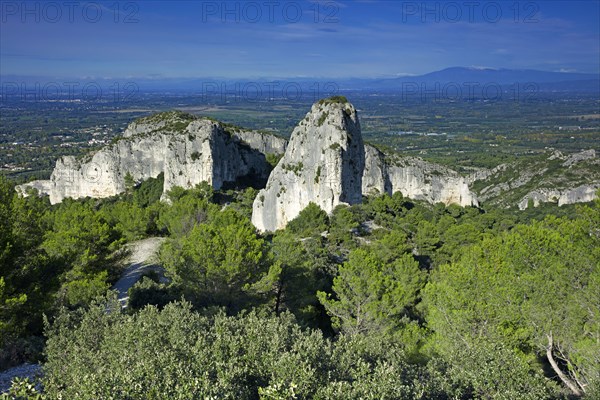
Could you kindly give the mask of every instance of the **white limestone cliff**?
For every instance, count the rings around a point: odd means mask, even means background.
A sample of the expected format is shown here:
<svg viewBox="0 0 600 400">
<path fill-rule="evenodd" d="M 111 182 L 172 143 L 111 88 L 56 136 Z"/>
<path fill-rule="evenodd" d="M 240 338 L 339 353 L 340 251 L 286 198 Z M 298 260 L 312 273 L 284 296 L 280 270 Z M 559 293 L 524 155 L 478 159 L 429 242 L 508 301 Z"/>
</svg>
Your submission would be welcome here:
<svg viewBox="0 0 600 400">
<path fill-rule="evenodd" d="M 80 160 L 72 156 L 63 157 L 58 160 L 49 181 L 35 181 L 19 186 L 18 190 L 25 194 L 29 188 L 36 188 L 40 193 L 49 195 L 51 203 L 55 204 L 67 197 L 76 198 L 88 197 L 101 198 L 116 195 L 126 190 L 125 177 L 129 175 L 134 181 L 139 182 L 164 172 L 164 193 L 175 186 L 188 188 L 205 181 L 217 189 L 227 182 L 233 182 L 244 176 L 266 179 L 270 168 L 265 158 L 264 150 L 282 154 L 286 145 L 285 139 L 262 133 L 227 127 L 213 120 L 197 118 L 188 114 L 169 112 L 143 118 L 130 124 L 122 137 L 114 143 Z"/>
<path fill-rule="evenodd" d="M 478 206 L 478 201 L 474 193 L 470 191 L 467 181 L 457 173 L 446 167 L 428 162 L 418 158 L 393 155 L 386 156 L 372 146 L 366 145 L 366 166 L 363 177 L 363 194 L 367 195 L 375 193 L 386 193 L 391 194 L 399 191 L 405 196 L 417 200 L 422 200 L 432 203 L 457 204 L 463 206 Z"/>
<path fill-rule="evenodd" d="M 585 202 L 591 202 L 597 198 L 596 193 L 600 188 L 600 184 L 596 183 L 591 185 L 583 185 L 572 188 L 560 189 L 540 189 L 529 192 L 519 203 L 518 206 L 520 210 L 525 210 L 530 206 L 537 207 L 543 203 L 555 203 L 559 206 Z"/>
<path fill-rule="evenodd" d="M 219 189 L 225 184 L 245 178 L 257 185 L 268 182 L 254 201 L 252 221 L 260 231 L 272 231 L 282 228 L 312 201 L 329 213 L 339 204 L 359 204 L 366 195 L 401 192 L 406 197 L 427 202 L 478 206 L 478 200 L 523 208 L 545 202 L 554 202 L 559 205 L 592 201 L 600 187 L 599 161 L 593 149 L 566 156 L 556 150 L 547 158 L 533 162 L 525 160 L 520 164 L 503 164 L 493 169 L 477 171 L 465 178 L 451 169 L 416 158 L 383 153 L 373 146 L 363 144 L 359 120 L 355 108 L 341 96 L 317 102 L 293 131 L 290 142 L 269 133 L 249 130 L 178 112 L 161 113 L 136 120 L 129 125 L 121 138 L 95 153 L 79 158 L 69 156 L 59 159 L 49 180 L 29 182 L 16 188 L 26 196 L 31 188 L 49 196 L 53 205 L 67 197 L 76 198 L 88 197 L 101 198 L 116 195 L 126 190 L 126 177 L 131 177 L 135 183 L 164 173 L 164 193 L 176 186 L 189 188 L 204 181 Z M 265 159 L 268 154 L 284 154 L 273 172 Z M 477 197 L 471 190 L 470 185 L 479 187 Z"/>
<path fill-rule="evenodd" d="M 260 191 L 253 205 L 252 223 L 261 231 L 274 231 L 282 228 L 312 202 L 329 213 L 340 203 L 352 204 L 362 202 L 362 179 L 365 163 L 365 152 L 358 118 L 355 108 L 344 100 L 328 99 L 315 104 L 293 131 L 286 152 L 270 175 L 266 188 Z"/>
<path fill-rule="evenodd" d="M 392 186 L 389 177 L 389 173 L 384 154 L 373 146 L 367 144 L 364 146 L 365 150 L 365 167 L 362 179 L 362 191 L 365 196 L 376 194 L 392 194 Z"/>
<path fill-rule="evenodd" d="M 385 155 L 373 146 L 363 144 L 358 116 L 353 106 L 344 99 L 334 98 L 317 102 L 294 130 L 285 154 L 271 174 L 265 189 L 260 191 L 253 205 L 252 223 L 261 231 L 273 231 L 283 228 L 312 201 L 329 214 L 339 203 L 354 204 L 362 201 L 362 195 L 402 192 L 405 196 L 434 203 L 441 202 L 446 204 L 455 203 L 464 206 L 477 205 L 477 198 L 469 189 L 465 179 L 450 169 L 414 158 Z"/>
</svg>

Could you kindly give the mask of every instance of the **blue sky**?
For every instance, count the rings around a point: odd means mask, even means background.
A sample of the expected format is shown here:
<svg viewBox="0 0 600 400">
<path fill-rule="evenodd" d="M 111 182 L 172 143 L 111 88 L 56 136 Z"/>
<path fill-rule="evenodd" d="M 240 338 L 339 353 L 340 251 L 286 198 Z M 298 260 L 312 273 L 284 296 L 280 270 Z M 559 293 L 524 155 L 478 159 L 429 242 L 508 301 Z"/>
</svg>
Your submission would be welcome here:
<svg viewBox="0 0 600 400">
<path fill-rule="evenodd" d="M 421 74 L 453 66 L 472 66 L 600 73 L 600 0 L 572 1 L 368 1 L 285 1 L 170 1 L 28 2 L 3 0 L 0 5 L 0 74 L 63 77 L 123 78 L 228 77 L 234 78 L 279 77 L 386 77 L 410 74 Z"/>
</svg>

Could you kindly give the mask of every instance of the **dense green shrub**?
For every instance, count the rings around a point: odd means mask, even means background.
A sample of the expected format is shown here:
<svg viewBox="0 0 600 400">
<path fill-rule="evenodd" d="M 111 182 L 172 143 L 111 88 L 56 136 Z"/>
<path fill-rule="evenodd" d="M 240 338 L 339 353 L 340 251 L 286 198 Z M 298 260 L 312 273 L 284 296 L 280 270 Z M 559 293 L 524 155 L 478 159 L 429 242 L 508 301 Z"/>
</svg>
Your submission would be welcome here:
<svg viewBox="0 0 600 400">
<path fill-rule="evenodd" d="M 435 270 L 424 296 L 428 324 L 436 333 L 432 343 L 441 354 L 462 354 L 456 358 L 466 373 L 479 376 L 482 372 L 475 361 L 469 368 L 463 361 L 471 356 L 486 358 L 499 366 L 505 362 L 495 356 L 508 357 L 511 350 L 515 360 L 521 359 L 531 364 L 529 372 L 539 374 L 541 369 L 536 360 L 541 359 L 550 364 L 548 368 L 576 395 L 583 393 L 586 386 L 595 386 L 600 379 L 600 317 L 598 284 L 600 280 L 600 238 L 594 236 L 595 227 L 584 219 L 573 221 L 548 216 L 544 221 L 526 225 L 517 225 L 513 230 L 494 237 L 486 238 L 477 244 L 466 248 L 458 260 Z M 501 344 L 503 351 L 481 350 L 481 354 L 471 352 L 471 347 L 482 348 L 481 340 Z M 521 370 L 513 377 L 521 379 L 528 369 L 516 364 L 512 371 Z M 498 385 L 508 386 L 506 382 Z"/>
<path fill-rule="evenodd" d="M 139 310 L 148 305 L 156 306 L 162 309 L 167 304 L 177 299 L 177 295 L 176 291 L 164 284 L 161 284 L 146 276 L 145 276 L 128 290 L 128 302 L 127 304 L 130 310 Z"/>
<path fill-rule="evenodd" d="M 114 299 L 93 304 L 88 311 L 63 312 L 47 330 L 48 338 L 44 385 L 48 398 L 107 399 L 257 399 L 346 399 L 355 398 L 400 399 L 445 399 L 458 390 L 443 391 L 451 385 L 440 369 L 408 363 L 401 346 L 377 336 L 342 337 L 334 342 L 324 338 L 319 331 L 301 329 L 289 312 L 274 316 L 253 312 L 230 317 L 221 312 L 200 314 L 192 311 L 189 303 L 170 303 L 162 311 L 150 306 L 133 315 L 122 313 L 119 303 Z"/>
<path fill-rule="evenodd" d="M 329 222 L 329 218 L 326 212 L 322 210 L 319 206 L 312 202 L 300 212 L 298 216 L 289 222 L 286 229 L 298 236 L 303 237 L 317 235 L 327 230 Z"/>
<path fill-rule="evenodd" d="M 11 383 L 11 386 L 8 392 L 0 394 L 0 400 L 43 400 L 46 398 L 38 389 L 35 382 L 33 382 L 28 379 L 14 378 Z"/>
<path fill-rule="evenodd" d="M 221 313 L 209 317 L 192 312 L 188 303 L 171 303 L 161 311 L 154 307 L 148 307 L 134 315 L 121 314 L 119 303 L 114 301 L 93 305 L 88 312 L 62 313 L 48 330 L 47 361 L 45 368 L 45 391 L 51 397 L 86 399 L 176 399 L 207 398 L 256 399 L 260 388 L 289 387 L 293 385 L 300 398 L 310 398 L 325 382 L 330 346 L 317 331 L 302 331 L 289 314 L 278 317 L 266 317 L 253 312 L 235 317 L 228 317 Z"/>
<path fill-rule="evenodd" d="M 161 262 L 166 268 L 174 284 L 181 287 L 187 298 L 197 305 L 216 305 L 225 306 L 231 309 L 239 309 L 248 306 L 247 302 L 252 302 L 253 292 L 251 288 L 252 284 L 259 280 L 268 267 L 268 254 L 265 241 L 257 235 L 256 230 L 248 218 L 229 208 L 223 211 L 210 214 L 206 223 L 197 224 L 186 234 L 168 241 L 161 247 L 160 254 Z"/>
</svg>

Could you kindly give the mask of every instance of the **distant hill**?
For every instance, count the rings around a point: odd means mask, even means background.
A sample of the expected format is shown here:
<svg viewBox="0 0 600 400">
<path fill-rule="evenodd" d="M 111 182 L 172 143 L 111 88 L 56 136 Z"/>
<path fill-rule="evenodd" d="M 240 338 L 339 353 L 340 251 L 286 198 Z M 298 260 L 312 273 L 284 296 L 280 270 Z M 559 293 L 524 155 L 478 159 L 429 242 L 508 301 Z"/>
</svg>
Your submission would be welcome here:
<svg viewBox="0 0 600 400">
<path fill-rule="evenodd" d="M 529 83 L 536 84 L 539 91 L 600 91 L 600 76 L 596 74 L 543 71 L 527 69 L 523 70 L 464 67 L 452 67 L 422 75 L 373 80 L 369 81 L 361 79 L 345 81 L 343 86 L 354 89 L 410 90 L 413 85 L 425 85 L 427 89 L 434 88 L 436 84 L 443 86 L 449 84 L 455 84 L 466 87 L 469 85 L 473 87 L 488 85 L 498 85 L 504 87 L 518 84 L 522 85 Z"/>
<path fill-rule="evenodd" d="M 517 82 L 523 83 L 528 82 L 547 83 L 554 82 L 577 81 L 582 80 L 599 79 L 599 75 L 591 74 L 543 71 L 527 69 L 523 70 L 501 69 L 465 67 L 452 67 L 420 76 L 419 78 L 424 81 L 457 81 L 461 82 L 472 81 L 486 81 L 495 82 L 499 84 L 511 84 Z"/>
</svg>

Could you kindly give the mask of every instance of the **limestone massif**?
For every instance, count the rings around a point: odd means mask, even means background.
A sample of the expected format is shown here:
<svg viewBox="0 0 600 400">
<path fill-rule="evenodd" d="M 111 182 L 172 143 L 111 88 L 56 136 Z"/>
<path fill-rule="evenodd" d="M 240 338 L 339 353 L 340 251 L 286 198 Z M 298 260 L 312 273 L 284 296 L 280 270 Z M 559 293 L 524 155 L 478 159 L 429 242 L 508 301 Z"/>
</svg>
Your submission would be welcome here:
<svg viewBox="0 0 600 400">
<path fill-rule="evenodd" d="M 462 205 L 477 205 L 477 200 L 462 177 L 448 169 L 419 159 L 387 156 L 374 147 L 363 143 L 358 115 L 354 107 L 343 98 L 331 98 L 314 104 L 303 120 L 298 124 L 292 133 L 288 147 L 283 157 L 270 175 L 266 188 L 260 191 L 253 205 L 252 223 L 261 231 L 273 231 L 282 228 L 311 202 L 316 204 L 329 213 L 339 204 L 352 204 L 361 202 L 363 195 L 401 191 L 406 196 L 431 202 L 456 203 Z"/>
<path fill-rule="evenodd" d="M 385 155 L 373 146 L 365 145 L 367 163 L 363 176 L 363 194 L 384 193 L 392 194 L 398 191 L 410 198 L 434 203 L 457 204 L 463 206 L 478 206 L 478 199 L 470 189 L 465 179 L 456 172 L 444 166 L 432 163 L 413 157 L 401 157 L 397 155 Z"/>
<path fill-rule="evenodd" d="M 67 156 L 58 160 L 50 180 L 36 181 L 21 185 L 17 189 L 25 195 L 31 187 L 48 196 L 54 205 L 65 198 L 108 197 L 124 192 L 128 185 L 164 174 L 163 194 L 175 186 L 189 188 L 204 181 L 219 190 L 223 185 L 245 179 L 257 184 L 266 184 L 254 200 L 252 221 L 259 231 L 273 231 L 284 227 L 312 201 L 329 213 L 338 205 L 360 203 L 365 195 L 400 192 L 407 197 L 432 203 L 458 204 L 462 206 L 477 205 L 482 201 L 491 204 L 525 207 L 552 200 L 560 205 L 593 200 L 600 185 L 598 174 L 600 162 L 592 150 L 568 156 L 555 152 L 549 157 L 540 159 L 538 164 L 501 165 L 491 170 L 481 170 L 465 178 L 449 168 L 416 158 L 383 153 L 375 147 L 363 142 L 357 110 L 344 97 L 334 97 L 316 102 L 293 131 L 289 141 L 269 133 L 245 129 L 179 112 L 166 112 L 139 119 L 129 125 L 122 136 L 97 152 L 78 158 Z M 283 155 L 274 170 L 267 160 L 267 155 Z M 557 171 L 562 172 L 561 179 L 555 178 Z"/>
<path fill-rule="evenodd" d="M 261 132 L 246 130 L 225 125 L 211 119 L 201 118 L 178 112 L 167 112 L 140 119 L 130 124 L 120 139 L 93 154 L 78 158 L 67 156 L 58 160 L 49 181 L 35 181 L 19 186 L 18 190 L 24 193 L 30 188 L 36 188 L 41 193 L 49 195 L 52 204 L 60 202 L 66 197 L 77 198 L 88 197 L 101 198 L 116 195 L 126 190 L 126 178 L 139 182 L 164 173 L 164 193 L 176 186 L 188 188 L 205 181 L 218 189 L 228 182 L 234 182 L 243 177 L 266 180 L 271 168 L 264 156 L 269 153 L 283 153 L 287 144 L 285 139 Z"/>
</svg>

